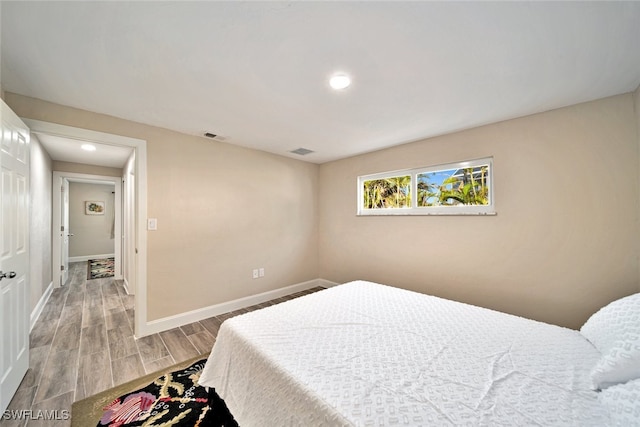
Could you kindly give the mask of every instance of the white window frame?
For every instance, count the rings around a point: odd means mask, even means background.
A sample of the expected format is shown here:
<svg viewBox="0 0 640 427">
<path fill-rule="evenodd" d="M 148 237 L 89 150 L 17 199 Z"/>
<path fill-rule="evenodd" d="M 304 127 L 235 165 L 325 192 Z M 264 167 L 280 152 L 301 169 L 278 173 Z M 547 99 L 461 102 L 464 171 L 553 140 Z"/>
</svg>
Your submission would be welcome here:
<svg viewBox="0 0 640 427">
<path fill-rule="evenodd" d="M 418 168 L 393 171 L 360 176 L 357 179 L 357 216 L 365 216 L 428 215 L 496 215 L 495 208 L 495 198 L 493 184 L 493 157 L 478 159 Z M 417 175 L 437 171 L 483 166 L 481 165 L 489 165 L 489 172 L 487 178 L 487 185 L 489 189 L 489 205 L 467 205 L 417 207 Z M 363 190 L 365 181 L 394 177 L 411 175 L 411 207 L 397 208 L 364 209 Z"/>
</svg>

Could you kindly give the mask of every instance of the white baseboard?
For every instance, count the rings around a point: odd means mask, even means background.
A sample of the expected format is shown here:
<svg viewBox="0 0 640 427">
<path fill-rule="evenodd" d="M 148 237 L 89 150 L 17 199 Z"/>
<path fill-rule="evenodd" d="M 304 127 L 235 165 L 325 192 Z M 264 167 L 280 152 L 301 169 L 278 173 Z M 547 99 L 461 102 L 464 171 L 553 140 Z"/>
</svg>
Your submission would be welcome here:
<svg viewBox="0 0 640 427">
<path fill-rule="evenodd" d="M 309 281 L 300 283 L 255 295 L 238 299 L 167 317 L 147 322 L 146 323 L 143 331 L 138 331 L 136 338 L 160 332 L 215 316 L 251 306 L 319 286 L 326 287 L 336 286 L 336 283 L 321 279 L 316 279 Z"/>
<path fill-rule="evenodd" d="M 324 279 L 320 279 L 317 279 L 318 285 L 319 286 L 326 288 L 328 288 L 336 286 L 340 284 L 341 283 L 334 282 Z"/>
<path fill-rule="evenodd" d="M 134 292 L 131 292 L 131 290 L 129 286 L 128 281 L 124 277 L 122 278 L 123 282 L 123 286 L 128 296 L 129 295 L 134 295 Z"/>
<path fill-rule="evenodd" d="M 88 261 L 92 259 L 101 259 L 106 258 L 115 257 L 115 254 L 96 254 L 98 255 L 77 256 L 73 257 L 69 257 L 69 262 L 79 262 Z"/>
<path fill-rule="evenodd" d="M 35 324 L 42 312 L 52 293 L 54 286 L 53 282 L 51 282 L 45 291 L 32 311 L 30 317 L 30 331 L 32 330 Z"/>
</svg>

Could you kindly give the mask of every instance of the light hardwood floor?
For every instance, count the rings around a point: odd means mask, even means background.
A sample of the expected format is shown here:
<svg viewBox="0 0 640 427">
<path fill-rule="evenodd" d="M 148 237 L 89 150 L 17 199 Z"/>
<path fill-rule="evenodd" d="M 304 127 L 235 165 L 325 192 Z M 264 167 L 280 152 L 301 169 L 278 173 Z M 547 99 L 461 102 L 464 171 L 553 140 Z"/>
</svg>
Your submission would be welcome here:
<svg viewBox="0 0 640 427">
<path fill-rule="evenodd" d="M 126 294 L 121 282 L 110 278 L 87 280 L 87 262 L 70 264 L 70 277 L 67 286 L 55 289 L 30 334 L 30 365 L 27 373 L 9 406 L 8 410 L 31 410 L 35 415 L 39 410 L 56 411 L 70 411 L 72 403 L 117 385 L 210 351 L 222 322 L 231 317 L 323 289 L 316 288 L 254 306 L 210 318 L 146 337 L 134 339 L 133 332 L 134 297 Z M 48 426 L 70 426 L 70 420 L 0 420 L 0 427 Z"/>
</svg>

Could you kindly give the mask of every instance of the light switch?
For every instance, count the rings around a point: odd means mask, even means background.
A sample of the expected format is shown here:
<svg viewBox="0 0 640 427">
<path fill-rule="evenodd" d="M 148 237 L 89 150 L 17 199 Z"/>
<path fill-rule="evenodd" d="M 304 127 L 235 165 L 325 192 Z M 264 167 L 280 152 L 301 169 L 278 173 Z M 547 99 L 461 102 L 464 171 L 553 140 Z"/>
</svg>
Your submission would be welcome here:
<svg viewBox="0 0 640 427">
<path fill-rule="evenodd" d="M 148 218 L 148 230 L 157 230 L 157 219 L 155 218 Z"/>
</svg>

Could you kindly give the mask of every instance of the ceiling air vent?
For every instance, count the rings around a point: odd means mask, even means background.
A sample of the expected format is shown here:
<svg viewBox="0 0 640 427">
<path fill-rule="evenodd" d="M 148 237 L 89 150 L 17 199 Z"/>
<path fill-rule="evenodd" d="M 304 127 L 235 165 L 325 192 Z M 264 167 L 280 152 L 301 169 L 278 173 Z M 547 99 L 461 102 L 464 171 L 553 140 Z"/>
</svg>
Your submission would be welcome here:
<svg viewBox="0 0 640 427">
<path fill-rule="evenodd" d="M 304 148 L 298 148 L 298 149 L 290 151 L 292 153 L 300 155 L 306 155 L 314 152 L 315 151 Z"/>
<path fill-rule="evenodd" d="M 204 135 L 205 137 L 219 141 L 224 141 L 228 138 L 213 133 L 211 132 L 205 132 Z"/>
</svg>

